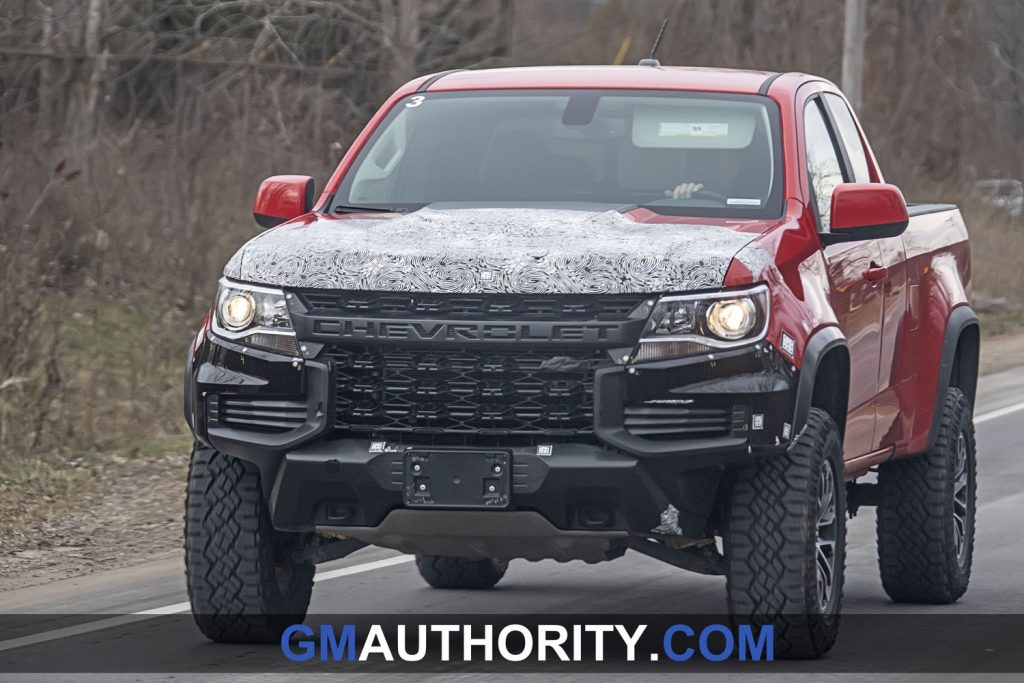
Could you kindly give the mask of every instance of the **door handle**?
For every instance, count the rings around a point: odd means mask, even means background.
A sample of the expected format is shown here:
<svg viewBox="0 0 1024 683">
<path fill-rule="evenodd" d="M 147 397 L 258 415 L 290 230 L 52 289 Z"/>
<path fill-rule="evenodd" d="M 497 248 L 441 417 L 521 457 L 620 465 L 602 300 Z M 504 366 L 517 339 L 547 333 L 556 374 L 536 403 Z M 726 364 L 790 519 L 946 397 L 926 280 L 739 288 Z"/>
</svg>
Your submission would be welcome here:
<svg viewBox="0 0 1024 683">
<path fill-rule="evenodd" d="M 876 282 L 885 278 L 887 274 L 887 268 L 883 266 L 880 266 L 873 262 L 870 267 L 863 274 L 864 279 L 870 282 Z"/>
</svg>

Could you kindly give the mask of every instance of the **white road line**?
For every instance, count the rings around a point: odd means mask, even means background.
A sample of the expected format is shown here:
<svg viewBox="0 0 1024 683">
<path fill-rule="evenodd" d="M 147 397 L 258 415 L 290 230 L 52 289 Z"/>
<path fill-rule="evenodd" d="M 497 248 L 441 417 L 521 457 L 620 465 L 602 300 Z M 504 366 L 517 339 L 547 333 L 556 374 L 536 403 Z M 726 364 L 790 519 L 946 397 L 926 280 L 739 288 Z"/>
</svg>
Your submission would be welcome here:
<svg viewBox="0 0 1024 683">
<path fill-rule="evenodd" d="M 979 415 L 974 418 L 975 425 L 979 424 L 1024 410 L 1024 402 L 1021 402 Z"/>
<path fill-rule="evenodd" d="M 415 559 L 415 555 L 401 555 L 397 556 L 353 566 L 345 567 L 316 574 L 314 578 L 314 582 L 319 582 L 350 575 L 366 572 L 410 562 Z M 189 603 L 183 603 L 187 606 Z"/>
<path fill-rule="evenodd" d="M 169 615 L 181 613 L 189 611 L 191 606 L 189 601 L 182 602 L 133 613 L 131 615 L 146 616 L 152 616 Z"/>
<path fill-rule="evenodd" d="M 116 627 L 151 618 L 155 616 L 178 614 L 188 612 L 191 608 L 190 603 L 186 601 L 133 613 L 61 628 L 2 641 L 0 641 L 0 652 Z M 401 555 L 380 560 L 341 568 L 315 574 L 314 583 L 376 570 L 411 562 L 416 558 L 412 555 Z"/>
<path fill-rule="evenodd" d="M 0 652 L 18 648 L 42 643 L 124 625 L 151 618 L 151 615 L 139 614 L 129 614 L 85 623 L 15 638 L 0 642 Z"/>
<path fill-rule="evenodd" d="M 190 610 L 190 603 L 186 601 L 129 614 L 25 636 L 0 642 L 0 652 L 123 625 L 157 616 L 183 613 Z M 401 555 L 380 560 L 341 568 L 316 574 L 313 582 L 321 582 L 407 563 L 415 560 L 413 555 Z M 1024 401 L 976 416 L 974 420 L 975 424 L 980 424 L 1024 410 Z"/>
</svg>

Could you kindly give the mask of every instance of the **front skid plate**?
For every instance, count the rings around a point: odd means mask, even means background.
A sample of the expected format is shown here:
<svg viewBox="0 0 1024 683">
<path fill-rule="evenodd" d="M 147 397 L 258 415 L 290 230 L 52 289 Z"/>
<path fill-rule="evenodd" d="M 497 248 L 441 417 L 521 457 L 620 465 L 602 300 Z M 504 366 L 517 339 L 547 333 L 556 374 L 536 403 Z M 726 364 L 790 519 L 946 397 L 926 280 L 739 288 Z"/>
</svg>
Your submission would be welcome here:
<svg viewBox="0 0 1024 683">
<path fill-rule="evenodd" d="M 476 559 L 491 558 L 502 560 L 521 558 L 529 560 L 555 559 L 561 562 L 578 559 L 593 563 L 613 559 L 622 555 L 626 548 L 627 531 L 572 531 L 560 530 L 535 511 L 514 511 L 397 509 L 390 512 L 380 525 L 375 527 L 317 527 L 319 533 L 357 538 L 367 543 L 399 550 L 406 553 L 457 556 Z"/>
</svg>

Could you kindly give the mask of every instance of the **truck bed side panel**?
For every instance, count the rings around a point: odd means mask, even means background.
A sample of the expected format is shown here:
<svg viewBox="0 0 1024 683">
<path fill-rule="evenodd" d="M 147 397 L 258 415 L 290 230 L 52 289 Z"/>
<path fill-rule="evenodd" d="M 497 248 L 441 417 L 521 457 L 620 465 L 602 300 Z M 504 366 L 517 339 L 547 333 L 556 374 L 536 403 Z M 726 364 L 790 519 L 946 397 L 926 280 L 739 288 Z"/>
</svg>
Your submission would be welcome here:
<svg viewBox="0 0 1024 683">
<path fill-rule="evenodd" d="M 900 413 L 895 424 L 878 427 L 895 429 L 896 456 L 919 453 L 926 448 L 939 379 L 943 342 L 949 317 L 954 308 L 969 304 L 971 265 L 967 231 L 960 211 L 953 205 L 915 205 L 910 208 L 910 224 L 903 236 L 907 257 L 908 304 L 896 361 Z"/>
</svg>

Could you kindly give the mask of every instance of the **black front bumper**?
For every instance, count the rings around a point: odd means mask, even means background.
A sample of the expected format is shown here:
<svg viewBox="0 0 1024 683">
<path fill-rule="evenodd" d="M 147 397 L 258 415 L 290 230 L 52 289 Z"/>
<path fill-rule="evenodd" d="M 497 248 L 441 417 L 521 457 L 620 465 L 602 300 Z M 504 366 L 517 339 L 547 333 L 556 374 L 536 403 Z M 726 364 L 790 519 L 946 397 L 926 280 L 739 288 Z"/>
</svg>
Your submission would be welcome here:
<svg viewBox="0 0 1024 683">
<path fill-rule="evenodd" d="M 511 456 L 511 504 L 503 510 L 458 511 L 458 516 L 470 512 L 490 517 L 505 530 L 505 545 L 517 536 L 517 527 L 505 516 L 519 512 L 538 512 L 553 528 L 566 531 L 595 532 L 604 537 L 624 536 L 638 524 L 644 532 L 658 525 L 661 514 L 670 504 L 642 464 L 636 459 L 595 445 L 565 443 L 554 446 L 550 455 L 538 456 L 536 448 L 515 448 L 501 451 Z M 313 527 L 317 530 L 351 535 L 405 550 L 411 550 L 409 538 L 384 539 L 358 533 L 382 526 L 393 511 L 406 509 L 404 489 L 411 460 L 406 455 L 413 447 L 350 439 L 321 441 L 283 455 L 270 496 L 273 523 L 278 529 L 303 530 Z M 398 528 L 389 533 L 398 536 L 418 536 L 415 530 Z M 431 528 L 450 537 L 461 535 L 436 523 Z M 516 557 L 530 557 L 528 545 L 515 551 Z M 434 515 L 435 510 L 416 510 L 419 514 Z"/>
<path fill-rule="evenodd" d="M 561 533 L 592 533 L 604 537 L 653 534 L 653 530 L 701 539 L 716 529 L 716 493 L 730 466 L 777 454 L 788 444 L 794 403 L 795 373 L 770 346 L 762 344 L 714 354 L 630 366 L 610 364 L 594 373 L 592 432 L 575 436 L 515 438 L 493 434 L 474 440 L 445 439 L 445 434 L 355 434 L 337 427 L 334 396 L 335 370 L 332 360 L 296 359 L 240 346 L 209 334 L 188 362 L 185 414 L 198 440 L 229 455 L 251 461 L 259 467 L 275 528 L 354 535 L 353 528 L 364 529 L 366 539 L 386 545 L 370 531 L 395 524 L 389 513 L 407 508 L 403 496 L 407 452 L 421 450 L 496 450 L 509 454 L 512 474 L 509 506 L 502 511 L 480 511 L 484 515 L 536 514 Z M 706 436 L 706 420 L 718 420 L 723 425 L 717 434 Z M 540 551 L 551 557 L 557 552 L 550 547 Z M 517 556 L 526 556 L 527 542 Z"/>
</svg>

